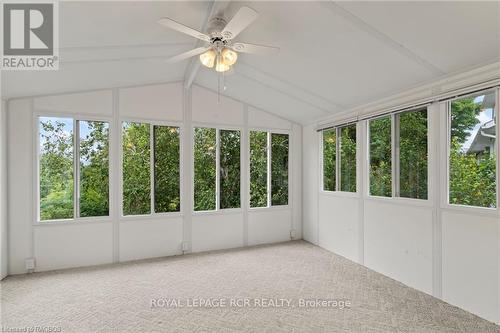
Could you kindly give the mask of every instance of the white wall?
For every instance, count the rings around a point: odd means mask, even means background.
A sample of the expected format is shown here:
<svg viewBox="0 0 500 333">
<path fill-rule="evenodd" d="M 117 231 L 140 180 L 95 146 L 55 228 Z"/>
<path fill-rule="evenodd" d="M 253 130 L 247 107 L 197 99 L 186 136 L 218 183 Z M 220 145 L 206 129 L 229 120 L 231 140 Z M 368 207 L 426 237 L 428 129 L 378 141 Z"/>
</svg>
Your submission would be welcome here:
<svg viewBox="0 0 500 333">
<path fill-rule="evenodd" d="M 486 211 L 472 208 L 454 207 L 446 204 L 446 185 L 443 180 L 446 175 L 446 109 L 444 103 L 435 103 L 428 107 L 429 118 L 429 200 L 425 201 L 396 198 L 376 198 L 367 196 L 366 122 L 362 121 L 358 126 L 358 193 L 323 192 L 321 188 L 320 147 L 321 137 L 314 124 L 303 127 L 303 148 L 304 152 L 303 173 L 304 190 L 303 197 L 303 231 L 305 239 L 419 290 L 435 296 L 489 320 L 500 324 L 500 210 Z"/>
<path fill-rule="evenodd" d="M 217 95 L 212 91 L 196 86 L 190 91 L 184 91 L 181 83 L 162 84 L 111 89 L 105 90 L 9 100 L 8 105 L 8 138 L 10 143 L 7 157 L 10 183 L 8 189 L 9 203 L 9 274 L 26 273 L 25 262 L 26 258 L 35 258 L 37 271 L 101 264 L 148 258 L 182 254 L 182 243 L 186 242 L 189 251 L 195 252 L 290 240 L 290 230 L 295 229 L 295 239 L 301 239 L 301 147 L 302 139 L 300 126 L 235 100 L 222 97 L 221 103 L 217 103 Z M 200 125 L 241 128 L 243 148 L 246 143 L 246 129 L 255 128 L 291 133 L 290 157 L 290 204 L 285 207 L 260 209 L 256 211 L 244 207 L 240 209 L 215 212 L 192 212 L 192 157 L 191 126 Z M 85 118 L 97 118 L 107 120 L 111 123 L 110 140 L 110 216 L 87 221 L 48 223 L 37 223 L 36 196 L 36 141 L 34 128 L 37 115 L 57 116 L 66 115 Z M 137 217 L 121 216 L 120 208 L 121 196 L 120 184 L 121 174 L 119 161 L 121 120 L 161 122 L 181 126 L 181 164 L 181 212 L 165 215 L 157 214 Z M 248 171 L 246 163 L 242 163 L 242 203 L 249 199 L 244 190 L 248 188 L 245 182 Z M 242 161 L 248 161 L 247 152 L 242 148 Z"/>
<path fill-rule="evenodd" d="M 7 153 L 7 118 L 6 103 L 2 99 L 0 109 L 0 280 L 4 278 L 7 274 L 8 269 L 8 253 L 7 220 L 7 159 L 6 161 Z"/>
</svg>

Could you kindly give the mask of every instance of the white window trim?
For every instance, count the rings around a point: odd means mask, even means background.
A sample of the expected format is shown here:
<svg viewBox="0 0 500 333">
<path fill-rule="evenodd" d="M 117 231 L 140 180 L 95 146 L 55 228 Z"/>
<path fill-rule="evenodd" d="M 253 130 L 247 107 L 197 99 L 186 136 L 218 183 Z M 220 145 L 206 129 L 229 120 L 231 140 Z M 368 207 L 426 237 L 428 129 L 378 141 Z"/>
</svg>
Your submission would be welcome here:
<svg viewBox="0 0 500 333">
<path fill-rule="evenodd" d="M 119 181 L 119 220 L 123 222 L 155 219 L 159 218 L 182 217 L 183 215 L 183 180 L 183 144 L 184 140 L 183 135 L 183 129 L 182 122 L 165 121 L 155 120 L 150 120 L 138 118 L 120 117 L 119 122 L 120 127 L 117 129 L 119 138 Z M 150 126 L 150 195 L 151 205 L 149 214 L 144 214 L 124 215 L 123 212 L 123 122 L 146 124 Z M 165 212 L 157 213 L 155 212 L 154 183 L 154 135 L 153 130 L 154 126 L 175 127 L 179 128 L 179 159 L 180 177 L 179 181 L 180 195 L 180 210 L 177 212 Z"/>
<path fill-rule="evenodd" d="M 113 120 L 112 116 L 108 116 L 79 114 L 72 114 L 61 112 L 46 110 L 35 110 L 33 113 L 33 118 L 32 126 L 34 135 L 33 138 L 33 193 L 34 219 L 33 226 L 58 225 L 71 225 L 83 223 L 95 223 L 112 222 L 113 210 L 113 196 L 111 184 L 112 174 L 111 150 L 112 144 L 112 126 Z M 72 119 L 73 125 L 73 181 L 74 185 L 73 194 L 73 218 L 45 220 L 40 220 L 40 175 L 39 171 L 40 159 L 40 132 L 39 119 L 43 117 Z M 108 144 L 110 157 L 108 161 L 108 181 L 109 191 L 108 195 L 109 209 L 107 216 L 79 217 L 79 186 L 80 182 L 79 177 L 79 146 L 80 142 L 79 133 L 79 121 L 83 121 L 108 122 Z"/>
<path fill-rule="evenodd" d="M 247 180 L 248 184 L 248 201 L 246 204 L 248 210 L 253 212 L 257 211 L 276 210 L 285 210 L 291 208 L 290 201 L 291 197 L 291 184 L 290 180 L 291 168 L 291 154 L 292 148 L 291 140 L 292 136 L 290 131 L 286 130 L 281 130 L 257 128 L 249 128 L 247 134 L 248 140 L 248 162 L 247 160 L 248 170 Z M 267 136 L 267 144 L 266 148 L 267 154 L 267 195 L 267 205 L 259 207 L 251 207 L 250 197 L 251 199 L 250 186 L 251 181 L 250 172 L 250 132 L 265 132 Z M 281 134 L 288 135 L 288 190 L 287 205 L 272 205 L 272 144 L 271 135 L 274 134 Z"/>
</svg>

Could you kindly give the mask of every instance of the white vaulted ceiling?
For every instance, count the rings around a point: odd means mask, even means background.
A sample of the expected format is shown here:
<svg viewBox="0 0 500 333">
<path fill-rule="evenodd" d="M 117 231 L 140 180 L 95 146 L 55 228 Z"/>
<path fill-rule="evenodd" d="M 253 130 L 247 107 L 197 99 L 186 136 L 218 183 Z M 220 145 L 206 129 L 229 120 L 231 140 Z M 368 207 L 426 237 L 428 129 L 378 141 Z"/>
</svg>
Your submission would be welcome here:
<svg viewBox="0 0 500 333">
<path fill-rule="evenodd" d="M 259 11 L 259 19 L 240 35 L 238 40 L 253 43 L 275 45 L 281 48 L 279 55 L 269 56 L 240 54 L 234 74 L 227 76 L 225 94 L 297 122 L 304 123 L 382 98 L 410 87 L 496 60 L 500 57 L 500 2 L 276 2 L 257 1 L 223 3 L 199 2 L 60 2 L 60 70 L 52 72 L 2 72 L 2 88 L 3 98 L 158 82 L 179 81 L 189 77 L 193 66 L 187 61 L 175 64 L 167 64 L 162 60 L 192 48 L 197 44 L 194 39 L 160 26 L 156 22 L 161 16 L 167 16 L 201 30 L 213 8 L 223 11 L 229 19 L 243 4 Z M 217 77 L 213 71 L 199 68 L 193 82 L 217 90 Z"/>
</svg>

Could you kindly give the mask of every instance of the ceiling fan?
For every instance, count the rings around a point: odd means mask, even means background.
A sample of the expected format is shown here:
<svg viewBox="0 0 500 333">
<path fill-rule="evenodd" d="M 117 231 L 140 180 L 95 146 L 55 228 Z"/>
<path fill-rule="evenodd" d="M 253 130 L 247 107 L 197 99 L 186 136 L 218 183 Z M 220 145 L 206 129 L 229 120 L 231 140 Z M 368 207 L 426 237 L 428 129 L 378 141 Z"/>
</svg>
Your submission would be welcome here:
<svg viewBox="0 0 500 333">
<path fill-rule="evenodd" d="M 169 28 L 199 39 L 207 43 L 205 46 L 196 48 L 173 57 L 166 61 L 172 63 L 178 62 L 199 55 L 200 62 L 205 66 L 209 68 L 213 68 L 218 72 L 225 72 L 231 69 L 236 62 L 238 57 L 238 52 L 256 54 L 271 54 L 279 52 L 278 47 L 236 42 L 234 40 L 241 32 L 257 19 L 258 13 L 254 10 L 248 7 L 241 7 L 231 20 L 228 23 L 223 17 L 217 16 L 213 18 L 209 21 L 207 32 L 204 33 L 180 23 L 170 18 L 165 17 L 160 19 L 158 23 Z"/>
</svg>

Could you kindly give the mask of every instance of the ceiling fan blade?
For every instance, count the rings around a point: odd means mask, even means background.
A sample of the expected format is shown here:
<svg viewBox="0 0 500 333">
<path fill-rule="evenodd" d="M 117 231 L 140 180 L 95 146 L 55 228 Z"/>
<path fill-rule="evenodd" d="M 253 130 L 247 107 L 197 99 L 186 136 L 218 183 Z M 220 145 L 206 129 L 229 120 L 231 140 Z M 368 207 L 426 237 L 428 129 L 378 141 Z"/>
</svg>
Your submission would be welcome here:
<svg viewBox="0 0 500 333">
<path fill-rule="evenodd" d="M 165 17 L 157 21 L 160 24 L 169 28 L 177 31 L 191 36 L 204 41 L 210 41 L 210 37 L 207 35 L 199 31 L 189 27 L 169 18 Z"/>
<path fill-rule="evenodd" d="M 256 54 L 263 54 L 267 55 L 279 53 L 280 48 L 278 47 L 262 45 L 255 44 L 243 43 L 237 42 L 239 43 L 236 43 L 232 44 L 231 48 L 238 52 Z"/>
<path fill-rule="evenodd" d="M 166 60 L 167 63 L 175 63 L 189 58 L 197 55 L 201 54 L 210 49 L 210 47 L 199 47 L 172 57 Z"/>
<path fill-rule="evenodd" d="M 230 21 L 226 25 L 222 32 L 222 36 L 226 39 L 233 39 L 253 22 L 257 19 L 258 13 L 254 10 L 248 7 L 241 7 L 238 11 Z"/>
</svg>

